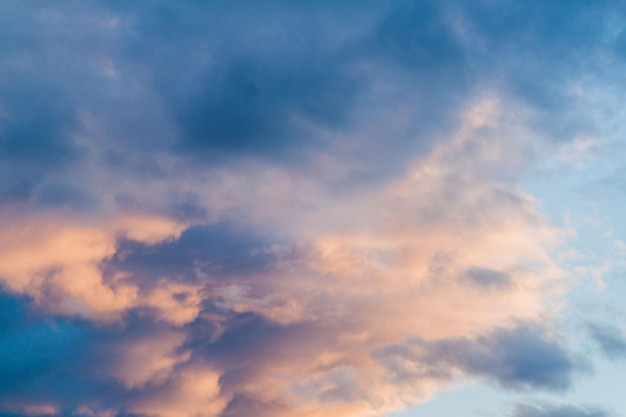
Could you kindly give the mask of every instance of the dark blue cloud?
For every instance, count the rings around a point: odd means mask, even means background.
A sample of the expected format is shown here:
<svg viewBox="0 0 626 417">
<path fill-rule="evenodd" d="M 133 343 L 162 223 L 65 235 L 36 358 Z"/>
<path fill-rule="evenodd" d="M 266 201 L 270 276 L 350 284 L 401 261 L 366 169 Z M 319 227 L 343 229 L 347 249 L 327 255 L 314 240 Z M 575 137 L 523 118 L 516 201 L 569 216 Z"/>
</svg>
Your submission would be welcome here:
<svg viewBox="0 0 626 417">
<path fill-rule="evenodd" d="M 166 100 L 172 116 L 180 128 L 181 134 L 177 147 L 192 156 L 200 152 L 199 158 L 214 163 L 227 156 L 238 155 L 273 155 L 307 145 L 320 145 L 319 138 L 307 126 L 343 127 L 348 121 L 351 109 L 361 89 L 357 76 L 349 67 L 340 45 L 325 31 L 324 21 L 335 12 L 329 6 L 294 8 L 279 2 L 263 6 L 250 2 L 226 5 L 215 2 L 188 2 L 182 7 L 164 2 L 139 3 L 114 8 L 112 12 L 133 21 L 132 35 L 119 51 L 121 59 L 134 69 L 148 75 L 149 79 Z"/>
<path fill-rule="evenodd" d="M 507 2 L 497 3 L 484 1 L 475 3 L 457 2 L 468 37 L 479 47 L 472 51 L 470 66 L 479 71 L 500 89 L 530 106 L 534 111 L 535 127 L 542 132 L 548 133 L 552 140 L 563 141 L 571 140 L 576 134 L 590 134 L 599 128 L 586 112 L 577 107 L 580 103 L 571 86 L 585 76 L 602 77 L 605 69 L 601 64 L 604 52 L 611 56 L 610 48 L 604 48 L 606 42 L 611 42 L 607 24 L 613 16 L 624 13 L 622 6 L 610 1 L 593 2 L 577 1 L 567 3 L 534 1 L 514 3 Z"/>
<path fill-rule="evenodd" d="M 39 208 L 50 208 L 69 207 L 84 210 L 94 207 L 95 203 L 94 199 L 87 193 L 68 184 L 63 182 L 51 183 L 43 184 L 39 187 L 33 199 L 34 205 Z"/>
<path fill-rule="evenodd" d="M 0 397 L 9 397 L 30 384 L 39 377 L 53 373 L 55 369 L 65 356 L 66 349 L 77 337 L 76 329 L 63 323 L 52 320 L 45 320 L 29 312 L 27 299 L 11 296 L 5 293 L 0 293 L 0 376 Z"/>
<path fill-rule="evenodd" d="M 222 164 L 240 156 L 267 159 L 282 163 L 307 162 L 310 151 L 336 149 L 344 136 L 366 122 L 386 123 L 398 104 L 388 97 L 377 97 L 375 90 L 387 85 L 405 94 L 414 113 L 410 126 L 391 128 L 384 139 L 362 137 L 363 146 L 351 147 L 360 159 L 371 159 L 370 169 L 379 174 L 403 165 L 381 159 L 405 160 L 407 148 L 418 153 L 434 140 L 432 135 L 453 129 L 459 106 L 463 104 L 469 87 L 463 48 L 438 8 L 426 2 L 416 4 L 390 3 L 384 6 L 369 2 L 357 10 L 347 2 L 341 4 L 320 2 L 314 6 L 294 7 L 285 2 L 272 2 L 270 6 L 247 1 L 234 4 L 185 2 L 183 6 L 159 2 L 140 2 L 132 4 L 106 3 L 107 13 L 126 23 L 118 29 L 125 41 L 109 52 L 129 74 L 141 74 L 144 84 L 154 89 L 164 104 L 164 114 L 155 117 L 171 118 L 178 134 L 165 141 L 152 140 L 156 150 L 168 144 L 184 158 L 206 164 Z"/>
<path fill-rule="evenodd" d="M 119 361 L 127 349 L 135 343 L 148 339 L 155 340 L 173 329 L 169 326 L 154 320 L 151 316 L 131 311 L 121 322 L 107 325 L 99 325 L 80 320 L 65 318 L 49 319 L 28 300 L 0 293 L 0 404 L 9 406 L 11 411 L 20 416 L 33 414 L 21 411 L 21 405 L 50 404 L 58 408 L 60 415 L 89 415 L 80 411 L 82 406 L 96 411 L 115 410 L 117 416 L 131 416 L 124 411 L 127 404 L 134 399 L 151 396 L 161 388 L 160 384 L 130 389 L 111 374 L 111 370 L 119 366 Z"/>
<path fill-rule="evenodd" d="M 454 33 L 441 8 L 434 2 L 425 1 L 423 2 L 403 2 L 393 10 L 389 14 L 381 23 L 374 36 L 373 48 L 375 53 L 383 55 L 388 59 L 397 60 L 404 66 L 415 71 L 415 77 L 432 80 L 443 79 L 451 83 L 458 83 L 463 75 L 463 67 L 465 63 L 463 47 Z"/>
<path fill-rule="evenodd" d="M 88 399 L 98 398 L 103 389 L 110 393 L 115 392 L 107 381 L 99 381 L 84 373 L 86 364 L 90 361 L 90 349 L 84 349 L 89 338 L 86 325 L 62 319 L 49 319 L 36 311 L 29 300 L 15 297 L 2 293 L 0 297 L 0 314 L 2 320 L 0 324 L 0 403 L 41 402 L 62 405 L 71 404 Z"/>
<path fill-rule="evenodd" d="M 76 125 L 72 107 L 60 88 L 37 79 L 31 80 L 16 80 L 9 76 L 10 84 L 0 88 L 0 103 L 2 110 L 0 117 L 0 174 L 3 180 L 0 186 L 0 202 L 28 199 L 35 186 L 50 173 L 63 170 L 78 157 L 79 152 L 69 136 Z"/>
<path fill-rule="evenodd" d="M 578 111 L 569 85 L 587 74 L 603 76 L 596 57 L 600 53 L 611 54 L 612 48 L 597 49 L 615 41 L 607 37 L 607 17 L 624 11 L 611 2 L 544 3 L 440 2 L 367 2 L 356 8 L 349 2 L 323 2 L 297 6 L 280 0 L 261 5 L 255 2 L 141 2 L 63 3 L 72 9 L 48 3 L 5 3 L 1 36 L 5 54 L 0 71 L 5 87 L 0 90 L 0 172 L 5 179 L 0 188 L 4 200 L 35 198 L 35 206 L 70 206 L 85 211 L 95 203 L 87 197 L 92 184 L 64 185 L 57 180 L 36 189 L 48 176 L 69 170 L 81 153 L 74 137 L 81 134 L 110 170 L 124 172 L 129 179 L 149 181 L 176 175 L 157 162 L 158 153 L 174 153 L 185 160 L 207 164 L 226 164 L 234 158 L 261 158 L 300 167 L 316 151 L 342 152 L 341 142 L 356 132 L 362 137 L 358 146 L 346 146 L 346 158 L 362 162 L 367 168 L 352 174 L 369 180 L 399 169 L 459 123 L 459 110 L 484 89 L 495 88 L 535 108 L 538 128 L 564 140 L 596 128 L 584 112 Z M 410 122 L 400 127 L 389 123 L 396 109 L 411 109 Z M 376 139 L 360 133 L 366 123 L 377 123 L 384 127 Z M 52 42 L 48 33 L 58 33 L 59 42 Z"/>
<path fill-rule="evenodd" d="M 438 137 L 452 131 L 458 122 L 459 109 L 482 88 L 496 88 L 529 105 L 535 111 L 537 127 L 562 141 L 593 129 L 593 122 L 576 110 L 569 84 L 585 73 L 601 74 L 592 57 L 606 35 L 605 19 L 612 10 L 608 3 L 563 5 L 557 3 L 503 4 L 454 2 L 444 6 L 432 1 L 410 2 L 397 1 L 380 7 L 370 3 L 357 11 L 346 3 L 339 6 L 322 2 L 314 7 L 293 7 L 282 1 L 261 7 L 253 2 L 230 4 L 186 2 L 184 7 L 158 2 L 109 7 L 109 11 L 133 22 L 118 58 L 131 69 L 148 76 L 165 102 L 181 133 L 173 146 L 187 158 L 215 164 L 240 156 L 302 161 L 311 150 L 332 148 L 367 119 L 386 123 L 391 115 L 382 109 L 393 109 L 403 99 L 411 106 L 411 124 L 397 130 L 390 126 L 384 140 L 363 138 L 357 157 L 372 163 L 369 169 L 380 172 L 402 168 L 407 156 L 422 152 Z M 374 91 L 380 84 L 401 89 L 406 98 L 377 97 Z M 352 21 L 338 32 L 337 22 Z"/>
</svg>

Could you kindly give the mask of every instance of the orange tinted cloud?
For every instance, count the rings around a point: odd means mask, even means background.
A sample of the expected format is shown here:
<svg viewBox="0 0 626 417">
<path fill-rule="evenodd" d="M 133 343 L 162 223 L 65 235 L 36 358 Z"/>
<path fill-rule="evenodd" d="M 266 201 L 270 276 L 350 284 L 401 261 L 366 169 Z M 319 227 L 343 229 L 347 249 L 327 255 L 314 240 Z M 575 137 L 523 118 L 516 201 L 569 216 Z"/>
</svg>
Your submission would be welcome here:
<svg viewBox="0 0 626 417">
<path fill-rule="evenodd" d="M 199 203 L 216 218 L 223 217 L 263 234 L 285 236 L 281 242 L 226 256 L 235 263 L 257 254 L 272 256 L 272 265 L 244 274 L 236 271 L 222 274 L 204 259 L 186 259 L 186 276 L 156 271 L 141 284 L 132 269 L 104 274 L 102 266 L 115 255 L 122 260 L 126 255 L 118 244 L 121 238 L 135 241 L 166 257 L 171 255 L 158 243 L 177 240 L 188 225 L 164 216 L 123 214 L 86 223 L 59 214 L 6 213 L 2 216 L 10 226 L 0 234 L 0 277 L 8 290 L 33 297 L 39 305 L 56 314 L 76 315 L 99 322 L 113 323 L 138 308 L 164 326 L 159 332 L 121 343 L 104 374 L 135 393 L 125 408 L 130 412 L 161 417 L 207 416 L 238 417 L 252 413 L 259 416 L 346 417 L 375 416 L 426 399 L 469 372 L 460 361 L 435 369 L 402 343 L 412 337 L 426 343 L 448 340 L 478 340 L 495 329 L 508 328 L 521 321 L 549 318 L 558 306 L 549 304 L 550 297 L 560 292 L 563 274 L 553 255 L 563 237 L 541 214 L 534 199 L 507 180 L 490 179 L 508 160 L 517 161 L 520 144 L 506 145 L 494 139 L 501 119 L 498 102 L 490 99 L 470 107 L 457 133 L 421 158 L 400 176 L 345 192 L 338 191 L 325 182 L 260 163 L 247 165 L 244 170 L 217 169 L 209 188 L 197 185 Z M 372 354 L 386 346 L 407 350 L 382 358 Z"/>
<path fill-rule="evenodd" d="M 0 235 L 0 278 L 6 287 L 14 292 L 29 295 L 51 311 L 63 314 L 78 315 L 99 320 L 111 320 L 126 310 L 140 303 L 137 287 L 123 282 L 105 282 L 99 264 L 116 253 L 116 240 L 123 237 L 151 244 L 178 236 L 185 226 L 178 222 L 157 216 L 122 216 L 118 219 L 106 220 L 100 223 L 75 221 L 59 215 L 31 214 L 6 212 L 1 215 L 3 223 L 7 224 Z M 159 297 L 156 292 L 148 303 L 156 304 Z"/>
</svg>

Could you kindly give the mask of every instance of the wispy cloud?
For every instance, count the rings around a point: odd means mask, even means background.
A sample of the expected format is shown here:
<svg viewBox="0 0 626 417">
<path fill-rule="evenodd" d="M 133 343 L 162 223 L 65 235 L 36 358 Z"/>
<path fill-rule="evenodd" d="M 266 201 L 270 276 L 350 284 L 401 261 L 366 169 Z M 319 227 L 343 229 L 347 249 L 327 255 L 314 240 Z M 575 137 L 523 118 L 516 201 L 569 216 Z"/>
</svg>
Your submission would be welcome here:
<svg viewBox="0 0 626 417">
<path fill-rule="evenodd" d="M 565 405 L 561 406 L 539 405 L 519 405 L 514 415 L 516 417 L 597 417 L 608 417 L 614 415 L 611 412 L 598 407 L 588 406 L 579 406 Z"/>
</svg>

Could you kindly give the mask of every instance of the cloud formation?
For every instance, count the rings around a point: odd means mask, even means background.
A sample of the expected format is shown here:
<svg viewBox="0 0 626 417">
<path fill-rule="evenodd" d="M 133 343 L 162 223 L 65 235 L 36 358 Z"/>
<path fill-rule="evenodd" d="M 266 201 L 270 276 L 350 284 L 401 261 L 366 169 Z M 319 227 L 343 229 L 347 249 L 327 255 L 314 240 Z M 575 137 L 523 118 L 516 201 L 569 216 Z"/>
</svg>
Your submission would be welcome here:
<svg viewBox="0 0 626 417">
<path fill-rule="evenodd" d="M 613 5 L 497 4 L 490 2 L 366 2 L 357 7 L 346 1 L 296 5 L 288 1 L 252 2 L 9 2 L 0 4 L 0 125 L 0 411 L 5 416 L 70 415 L 108 417 L 378 416 L 423 401 L 463 378 L 483 380 L 508 390 L 568 390 L 581 364 L 549 325 L 569 280 L 554 256 L 565 236 L 542 214 L 540 204 L 518 184 L 545 153 L 597 130 L 594 117 L 585 113 L 584 85 L 606 75 L 594 62 L 613 57 L 624 40 L 612 27 Z M 619 341 L 598 330 L 593 334 L 606 351 L 619 350 Z M 520 417 L 557 415 L 561 410 L 521 408 Z"/>
<path fill-rule="evenodd" d="M 418 372 L 424 375 L 444 375 L 458 371 L 488 378 L 505 388 L 520 389 L 531 388 L 558 391 L 562 391 L 570 387 L 573 372 L 579 364 L 564 348 L 562 344 L 550 338 L 546 331 L 536 324 L 521 323 L 510 329 L 498 328 L 488 334 L 472 339 L 462 338 L 440 339 L 434 342 L 429 342 L 417 339 L 409 341 L 402 345 L 394 345 L 380 349 L 376 354 L 395 373 L 405 376 L 410 375 L 410 368 L 426 368 Z M 403 362 L 408 368 L 402 369 Z"/>
<path fill-rule="evenodd" d="M 597 343 L 604 354 L 610 359 L 614 360 L 626 357 L 626 337 L 624 337 L 623 332 L 618 328 L 609 325 L 589 324 L 588 329 L 592 337 Z"/>
<path fill-rule="evenodd" d="M 202 226 L 188 226 L 172 217 L 113 216 L 115 221 L 83 226 L 77 218 L 60 220 L 47 213 L 37 223 L 33 213 L 27 216 L 29 228 L 14 220 L 16 231 L 5 237 L 3 279 L 8 290 L 31 297 L 31 308 L 66 317 L 80 317 L 61 324 L 82 336 L 64 349 L 82 352 L 68 368 L 50 360 L 57 371 L 34 376 L 44 386 L 54 386 L 88 374 L 89 383 L 71 397 L 26 385 L 12 401 L 54 407 L 62 412 L 121 413 L 144 415 L 244 415 L 253 411 L 275 416 L 303 412 L 307 415 L 373 415 L 419 401 L 462 375 L 485 377 L 504 387 L 566 389 L 577 366 L 561 345 L 548 339 L 544 329 L 532 325 L 515 327 L 514 320 L 534 320 L 546 314 L 545 296 L 558 293 L 563 273 L 549 255 L 559 242 L 559 233 L 539 214 L 531 197 L 504 185 L 484 181 L 471 162 L 461 175 L 455 166 L 471 143 L 477 156 L 494 149 L 473 133 L 491 119 L 494 105 L 481 103 L 467 113 L 465 124 L 453 135 L 401 177 L 346 193 L 323 186 L 289 170 L 253 165 L 258 175 L 223 170 L 225 189 L 213 188 L 210 193 L 234 193 L 236 204 L 212 206 L 206 199 L 202 205 L 230 220 Z M 379 353 L 408 337 L 420 337 L 426 350 L 400 369 L 397 356 Z M 292 188 L 293 181 L 312 184 L 314 193 Z M 300 205 L 284 205 L 280 198 L 287 195 L 300 200 Z M 249 199 L 266 202 L 266 207 L 243 205 Z M 495 284 L 484 277 L 505 279 L 506 285 Z M 100 369 L 85 365 L 97 356 Z M 278 180 L 265 186 L 268 174 Z M 99 399 L 91 390 L 108 393 Z"/>
<path fill-rule="evenodd" d="M 614 414 L 600 408 L 595 407 L 575 406 L 559 406 L 519 405 L 514 415 L 516 417 L 608 417 Z"/>
</svg>

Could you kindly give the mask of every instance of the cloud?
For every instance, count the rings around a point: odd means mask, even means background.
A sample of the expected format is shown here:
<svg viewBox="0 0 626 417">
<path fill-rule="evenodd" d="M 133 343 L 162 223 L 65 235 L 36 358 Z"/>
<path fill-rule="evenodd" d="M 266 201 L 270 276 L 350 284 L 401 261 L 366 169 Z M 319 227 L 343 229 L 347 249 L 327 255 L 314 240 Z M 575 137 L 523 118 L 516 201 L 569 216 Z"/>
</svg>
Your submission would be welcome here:
<svg viewBox="0 0 626 417">
<path fill-rule="evenodd" d="M 491 338 L 480 340 L 478 351 L 467 355 L 461 354 L 457 360 L 462 367 L 473 373 L 485 375 L 494 379 L 500 385 L 511 388 L 522 387 L 541 388 L 558 391 L 570 388 L 572 381 L 572 373 L 577 367 L 575 361 L 558 342 L 552 341 L 543 333 L 535 328 L 522 326 L 512 331 L 497 331 Z M 488 351 L 487 357 L 483 356 L 480 351 L 486 347 Z M 463 349 L 463 343 L 453 347 Z"/>
<path fill-rule="evenodd" d="M 599 129 L 585 108 L 588 86 L 609 73 L 591 61 L 610 57 L 616 41 L 605 18 L 614 11 L 610 5 L 524 5 L 453 2 L 365 2 L 357 11 L 349 1 L 294 5 L 290 2 L 102 2 L 28 3 L 10 0 L 0 5 L 0 86 L 0 175 L 7 180 L 0 185 L 0 366 L 12 379 L 0 382 L 0 409 L 9 415 L 152 416 L 160 417 L 197 416 L 375 416 L 423 401 L 464 376 L 486 380 L 505 389 L 561 391 L 569 387 L 580 363 L 549 327 L 569 280 L 554 256 L 564 236 L 541 212 L 540 203 L 518 186 L 546 152 Z M 619 339 L 597 330 L 595 337 L 605 349 L 619 351 Z"/>
<path fill-rule="evenodd" d="M 518 405 L 514 417 L 608 417 L 614 415 L 610 412 L 599 407 L 571 406 L 563 405 L 565 406 L 529 405 Z"/>
<path fill-rule="evenodd" d="M 602 352 L 610 359 L 615 360 L 622 358 L 626 355 L 626 339 L 620 329 L 606 324 L 589 324 L 588 329 L 592 337 L 599 346 Z"/>
<path fill-rule="evenodd" d="M 507 287 L 510 283 L 510 278 L 508 274 L 503 272 L 495 271 L 483 268 L 470 268 L 467 272 L 468 278 L 477 284 L 483 286 L 487 288 L 498 288 Z"/>
<path fill-rule="evenodd" d="M 63 103 L 66 99 L 50 85 L 40 85 L 24 82 L 20 84 L 12 84 L 12 88 L 4 88 L 0 93 L 3 99 L 0 117 L 0 129 L 3 139 L 0 143 L 0 152 L 2 156 L 0 167 L 4 180 L 0 192 L 0 197 L 3 202 L 28 198 L 34 186 L 51 172 L 60 171 L 64 165 L 70 164 L 79 156 L 79 150 L 72 142 L 68 133 L 75 123 L 71 108 Z M 56 199 L 73 197 L 68 191 L 65 195 L 57 195 Z"/>
<path fill-rule="evenodd" d="M 135 304 L 137 297 L 137 288 L 118 281 L 105 282 L 99 268 L 100 263 L 115 253 L 116 239 L 121 236 L 140 241 L 154 243 L 178 235 L 184 226 L 167 218 L 134 216 L 116 218 L 102 224 L 93 225 L 88 222 L 77 222 L 58 216 L 50 216 L 35 214 L 28 216 L 9 210 L 0 216 L 8 226 L 0 238 L 0 281 L 8 289 L 16 293 L 28 295 L 53 312 L 64 314 L 76 314 L 103 320 L 113 319 L 121 312 Z"/>
<path fill-rule="evenodd" d="M 18 404 L 51 404 L 70 414 L 85 406 L 95 414 L 104 412 L 173 416 L 203 412 L 207 415 L 235 415 L 253 410 L 270 415 L 289 415 L 298 409 L 309 415 L 364 415 L 390 411 L 426 398 L 463 375 L 483 376 L 507 388 L 565 389 L 576 366 L 569 354 L 542 329 L 533 326 L 496 330 L 516 319 L 535 319 L 546 314 L 545 296 L 558 294 L 563 273 L 549 255 L 559 244 L 559 233 L 546 222 L 529 196 L 504 184 L 485 182 L 481 171 L 462 156 L 470 143 L 485 168 L 494 149 L 491 141 L 475 134 L 488 123 L 498 123 L 494 106 L 478 119 L 474 110 L 467 111 L 465 126 L 399 178 L 347 193 L 309 182 L 313 188 L 291 188 L 290 183 L 311 181 L 282 168 L 251 165 L 258 173 L 223 171 L 209 194 L 199 190 L 197 203 L 229 220 L 195 227 L 163 215 L 113 213 L 111 220 L 86 223 L 57 214 L 13 213 L 14 233 L 4 236 L 2 279 L 9 290 L 31 297 L 30 309 L 83 320 L 64 324 L 81 336 L 63 351 L 85 352 L 71 359 L 48 359 L 55 372 L 38 375 L 32 389 L 24 386 L 13 399 Z M 412 365 L 421 371 L 403 370 L 377 354 L 383 347 L 399 343 L 409 337 L 419 337 L 430 350 Z M 467 275 L 486 270 L 507 280 L 507 286 L 479 285 Z M 80 374 L 88 381 L 70 398 L 60 389 L 42 387 L 66 386 Z M 454 168 L 461 160 L 468 164 L 462 175 Z M 284 204 L 284 197 L 300 199 L 299 204 Z M 88 357 L 98 357 L 97 366 L 86 363 Z M 231 201 L 214 197 L 229 192 Z M 515 346 L 526 346 L 529 351 L 515 351 Z"/>
<path fill-rule="evenodd" d="M 551 391 L 562 391 L 571 387 L 573 373 L 580 369 L 581 364 L 557 341 L 552 339 L 541 326 L 531 323 L 522 323 L 509 328 L 499 328 L 473 339 L 463 338 L 441 339 L 433 342 L 420 339 L 411 340 L 399 345 L 392 345 L 377 349 L 374 354 L 375 358 L 385 365 L 390 375 L 405 382 L 428 377 L 451 378 L 458 372 L 484 378 L 502 387 L 509 389 L 541 389 Z"/>
<path fill-rule="evenodd" d="M 205 415 L 240 415 L 254 410 L 271 415 L 290 415 L 297 409 L 309 416 L 374 414 L 393 410 L 425 399 L 463 374 L 485 377 L 507 388 L 566 389 L 576 365 L 561 345 L 549 339 L 544 329 L 529 327 L 494 331 L 516 319 L 533 320 L 546 314 L 546 297 L 559 292 L 563 273 L 550 256 L 561 238 L 540 214 L 532 198 L 505 183 L 485 182 L 484 169 L 499 170 L 500 158 L 492 159 L 496 143 L 476 132 L 499 125 L 498 106 L 479 103 L 467 111 L 460 130 L 399 177 L 345 193 L 287 169 L 260 164 L 249 165 L 245 171 L 222 170 L 208 191 L 197 189 L 197 204 L 227 220 L 193 226 L 164 214 L 131 215 L 120 209 L 92 223 L 62 216 L 62 212 L 11 212 L 15 231 L 4 236 L 2 278 L 9 291 L 30 296 L 33 310 L 84 320 L 64 325 L 83 335 L 64 350 L 85 352 L 71 360 L 49 359 L 54 372 L 37 376 L 38 384 L 23 387 L 13 401 L 19 404 L 52 404 L 64 412 L 122 413 L 173 416 L 201 413 Z M 399 343 L 409 337 L 417 337 L 433 348 L 413 365 L 420 372 L 390 368 L 390 360 L 376 355 L 383 347 Z M 487 285 L 469 277 L 479 271 L 507 277 L 507 286 Z M 88 381 L 69 398 L 64 390 L 44 387 L 66 386 L 80 374 Z M 99 357 L 98 366 L 88 365 L 86 357 Z M 476 351 L 465 356 L 444 353 L 448 351 Z M 472 160 L 463 156 L 470 145 L 473 149 Z M 462 174 L 456 169 L 461 162 L 468 167 Z M 510 349 L 523 344 L 529 352 Z M 550 359 L 538 364 L 537 357 Z"/>
</svg>

